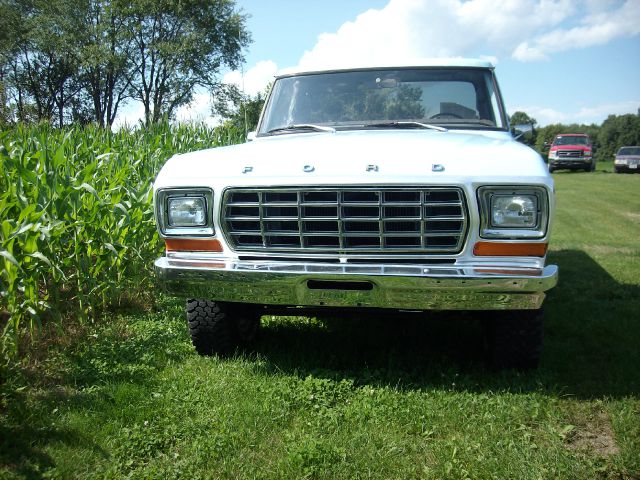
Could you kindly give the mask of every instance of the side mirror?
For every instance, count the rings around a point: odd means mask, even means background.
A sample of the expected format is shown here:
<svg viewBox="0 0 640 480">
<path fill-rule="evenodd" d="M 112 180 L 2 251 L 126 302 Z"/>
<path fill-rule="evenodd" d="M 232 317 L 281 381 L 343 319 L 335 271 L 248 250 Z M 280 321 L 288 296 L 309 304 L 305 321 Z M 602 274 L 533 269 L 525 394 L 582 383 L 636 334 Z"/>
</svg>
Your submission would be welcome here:
<svg viewBox="0 0 640 480">
<path fill-rule="evenodd" d="M 251 141 L 255 140 L 257 133 L 256 131 L 250 131 L 252 132 L 248 132 L 246 140 L 247 142 L 251 142 Z"/>
<path fill-rule="evenodd" d="M 514 135 L 514 139 L 518 140 L 526 135 L 534 133 L 533 132 L 533 125 L 531 124 L 520 124 L 518 125 L 512 126 L 512 134 Z"/>
</svg>

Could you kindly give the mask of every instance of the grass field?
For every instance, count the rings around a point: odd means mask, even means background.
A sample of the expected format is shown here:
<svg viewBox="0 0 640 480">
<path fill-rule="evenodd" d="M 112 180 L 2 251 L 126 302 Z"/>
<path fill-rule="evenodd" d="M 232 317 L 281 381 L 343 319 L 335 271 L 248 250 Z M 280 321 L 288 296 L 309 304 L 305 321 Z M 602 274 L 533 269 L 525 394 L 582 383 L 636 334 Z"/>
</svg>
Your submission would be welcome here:
<svg viewBox="0 0 640 480">
<path fill-rule="evenodd" d="M 68 327 L 62 337 L 55 328 L 44 328 L 21 364 L 14 367 L 5 385 L 0 421 L 0 478 L 355 478 L 640 479 L 640 175 L 614 175 L 609 164 L 601 164 L 596 173 L 555 173 L 558 206 L 549 261 L 560 265 L 560 282 L 546 300 L 546 342 L 541 367 L 532 373 L 492 372 L 484 367 L 480 345 L 480 324 L 469 315 L 435 315 L 419 319 L 398 318 L 342 320 L 263 317 L 264 329 L 256 351 L 225 360 L 197 357 L 188 341 L 182 302 L 160 296 L 155 304 L 132 303 L 127 311 Z"/>
</svg>

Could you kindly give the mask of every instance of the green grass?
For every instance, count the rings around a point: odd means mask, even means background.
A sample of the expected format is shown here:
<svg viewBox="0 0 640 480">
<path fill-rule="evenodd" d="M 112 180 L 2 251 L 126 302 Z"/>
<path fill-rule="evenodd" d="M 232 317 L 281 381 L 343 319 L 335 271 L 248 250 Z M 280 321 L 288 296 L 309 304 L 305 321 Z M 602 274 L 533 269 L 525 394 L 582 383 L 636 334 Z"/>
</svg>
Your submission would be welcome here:
<svg viewBox="0 0 640 480">
<path fill-rule="evenodd" d="M 55 329 L 44 329 L 3 386 L 2 409 L 0 420 L 0 478 L 453 478 L 541 479 L 640 478 L 640 263 L 640 175 L 613 175 L 600 165 L 596 173 L 556 173 L 557 212 L 549 261 L 560 265 L 560 283 L 546 299 L 546 346 L 540 369 L 528 374 L 488 371 L 482 361 L 479 323 L 469 315 L 433 315 L 422 318 L 363 318 L 349 320 L 265 317 L 263 334 L 255 350 L 226 360 L 198 357 L 189 344 L 181 301 L 159 296 L 155 305 L 132 306 L 131 311 L 104 315 L 93 323 L 70 324 L 62 337 Z"/>
</svg>

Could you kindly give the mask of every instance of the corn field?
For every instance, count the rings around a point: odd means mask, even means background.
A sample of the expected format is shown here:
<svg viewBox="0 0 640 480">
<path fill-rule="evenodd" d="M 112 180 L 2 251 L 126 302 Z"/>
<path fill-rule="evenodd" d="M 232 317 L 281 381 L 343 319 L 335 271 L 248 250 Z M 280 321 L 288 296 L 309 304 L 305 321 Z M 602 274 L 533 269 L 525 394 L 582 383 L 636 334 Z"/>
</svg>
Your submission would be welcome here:
<svg viewBox="0 0 640 480">
<path fill-rule="evenodd" d="M 46 318 L 59 321 L 70 317 L 86 319 L 125 298 L 142 296 L 153 288 L 152 269 L 153 260 L 163 248 L 154 225 L 152 206 L 152 182 L 164 162 L 173 154 L 238 142 L 241 138 L 240 132 L 227 128 L 212 129 L 202 125 L 171 126 L 165 123 L 145 129 L 123 130 L 115 133 L 94 127 L 55 129 L 48 125 L 20 126 L 0 133 L 0 313 L 3 339 L 23 328 L 35 328 Z"/>
</svg>

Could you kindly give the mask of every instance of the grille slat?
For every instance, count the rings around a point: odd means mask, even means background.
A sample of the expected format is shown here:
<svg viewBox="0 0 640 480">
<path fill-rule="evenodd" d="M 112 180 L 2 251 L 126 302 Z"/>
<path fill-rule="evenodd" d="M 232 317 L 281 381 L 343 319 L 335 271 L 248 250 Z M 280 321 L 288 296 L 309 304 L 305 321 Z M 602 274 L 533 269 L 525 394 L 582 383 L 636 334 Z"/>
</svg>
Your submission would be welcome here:
<svg viewBox="0 0 640 480">
<path fill-rule="evenodd" d="M 558 150 L 558 157 L 563 158 L 578 158 L 582 156 L 583 154 L 583 150 Z"/>
<path fill-rule="evenodd" d="M 301 187 L 276 189 L 229 189 L 224 194 L 222 212 L 222 228 L 231 247 L 242 251 L 313 251 L 334 252 L 367 251 L 429 253 L 457 253 L 462 249 L 467 229 L 467 219 L 463 191 L 455 187 L 439 187 L 396 189 L 366 188 L 326 188 L 318 189 Z"/>
</svg>

